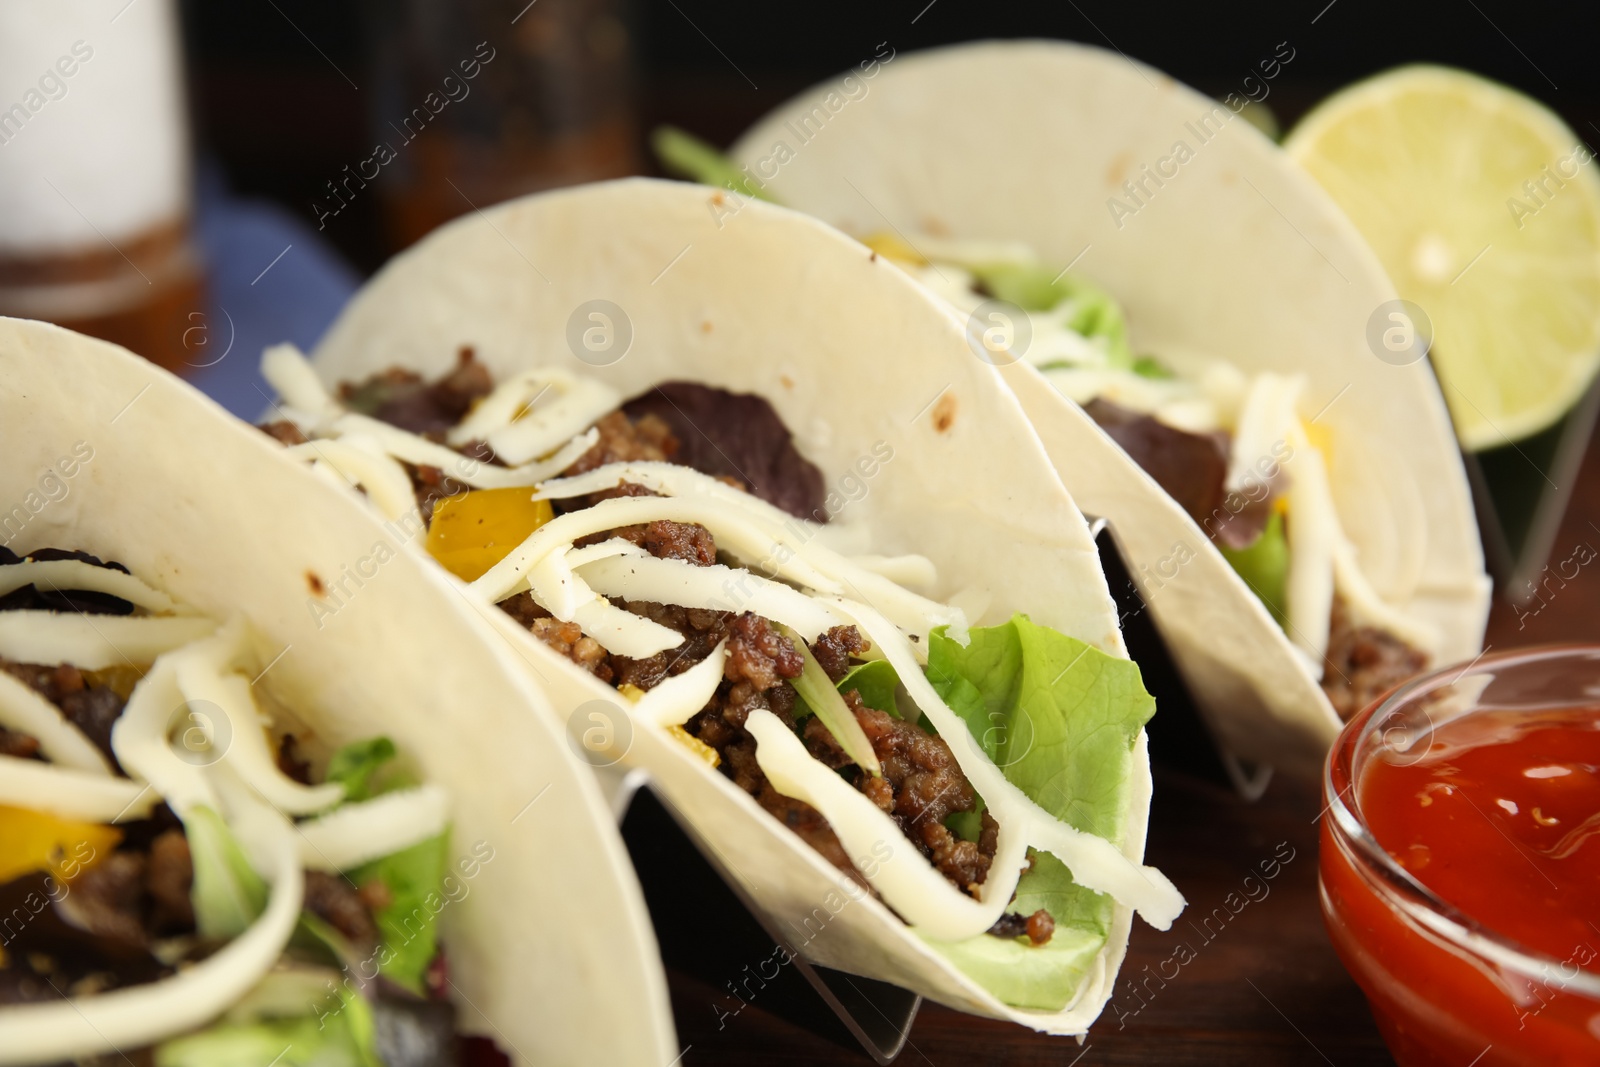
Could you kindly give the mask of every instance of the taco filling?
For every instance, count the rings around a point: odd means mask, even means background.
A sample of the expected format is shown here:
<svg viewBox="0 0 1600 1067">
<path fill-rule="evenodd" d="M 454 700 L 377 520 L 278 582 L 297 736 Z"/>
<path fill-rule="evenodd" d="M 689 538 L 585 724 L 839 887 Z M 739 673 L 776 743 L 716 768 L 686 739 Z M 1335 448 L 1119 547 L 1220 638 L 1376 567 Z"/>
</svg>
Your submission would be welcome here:
<svg viewBox="0 0 1600 1067">
<path fill-rule="evenodd" d="M 975 316 L 969 333 L 983 328 L 987 301 L 1003 301 L 1026 314 L 1027 343 L 1016 344 L 1018 325 L 1003 313 L 986 319 L 1000 334 L 972 338 L 1000 359 L 1026 358 L 1064 395 L 1080 405 L 1201 527 L 1318 674 L 1323 689 L 1342 718 L 1348 718 L 1384 692 L 1423 669 L 1435 640 L 1427 625 L 1389 606 L 1364 576 L 1340 524 L 1328 482 L 1329 442 L 1312 417 L 1302 417 L 1304 378 L 1267 373 L 1247 376 L 1223 360 L 1201 360 L 1181 377 L 1154 356 L 1135 356 L 1129 348 L 1124 314 L 1113 298 L 1090 283 L 1044 265 L 1024 246 L 918 238 L 917 250 L 894 237 L 867 241 L 958 310 Z"/>
<path fill-rule="evenodd" d="M 1023 358 L 1091 416 L 1194 520 L 1258 597 L 1312 670 L 1335 709 L 1345 719 L 1428 664 L 1437 639 L 1430 626 L 1387 605 L 1363 573 L 1341 528 L 1328 485 L 1328 444 L 1314 420 L 1301 417 L 1303 378 L 1265 373 L 1249 377 L 1224 360 L 1188 361 L 1181 376 L 1156 357 L 1131 352 L 1123 310 L 1113 297 L 1086 280 L 1041 262 L 1025 243 L 953 240 L 919 234 L 913 243 L 897 232 L 865 236 L 863 241 L 969 318 L 969 340 L 982 357 L 999 364 Z M 761 199 L 774 199 L 714 148 L 677 129 L 663 128 L 655 133 L 655 149 L 670 172 Z M 1025 322 L 993 303 L 1021 309 Z"/>
<path fill-rule="evenodd" d="M 555 370 L 527 370 L 496 384 L 469 347 L 437 382 L 394 368 L 328 392 L 299 353 L 282 346 L 267 352 L 262 369 L 282 398 L 278 420 L 262 427 L 328 476 L 359 486 L 392 524 L 552 649 L 618 692 L 635 720 L 655 725 L 753 797 L 762 808 L 1011 1004 L 1057 1010 L 1068 1003 L 1108 937 L 1113 902 L 1127 903 L 1164 928 L 1183 904 L 1170 882 L 1121 853 L 1138 735 L 1154 709 L 1133 664 L 1018 616 L 996 627 L 971 627 L 963 610 L 916 593 L 937 579 L 929 559 L 865 555 L 859 529 L 829 521 L 840 505 L 765 399 L 674 381 L 627 401 L 604 384 Z"/>
<path fill-rule="evenodd" d="M 43 549 L 21 557 L 0 546 L 0 1058 L 7 1062 L 134 1062 L 167 1067 L 230 1064 L 343 1064 L 391 1067 L 456 1062 L 457 1038 L 436 919 L 455 880 L 448 869 L 449 797 L 441 787 L 407 777 L 388 738 L 375 737 L 323 753 L 314 730 L 272 699 L 263 677 L 271 667 L 242 616 L 220 623 L 184 608 L 119 565 L 78 551 Z M 62 1035 L 87 1019 L 102 1047 L 75 1047 Z"/>
</svg>

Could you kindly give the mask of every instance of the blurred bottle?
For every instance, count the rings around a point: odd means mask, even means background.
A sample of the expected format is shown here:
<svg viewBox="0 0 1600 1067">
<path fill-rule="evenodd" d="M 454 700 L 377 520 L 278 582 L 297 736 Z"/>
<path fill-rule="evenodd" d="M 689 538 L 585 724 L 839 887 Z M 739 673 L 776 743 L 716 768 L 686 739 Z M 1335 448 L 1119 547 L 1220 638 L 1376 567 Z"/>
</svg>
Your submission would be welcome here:
<svg viewBox="0 0 1600 1067">
<path fill-rule="evenodd" d="M 202 273 L 192 234 L 190 150 L 183 96 L 178 24 L 173 0 L 52 0 L 47 4 L 5 0 L 0 3 L 0 314 L 46 320 L 117 342 L 167 367 L 180 368 L 185 361 L 184 333 L 202 302 Z"/>
<path fill-rule="evenodd" d="M 525 193 L 634 173 L 638 168 L 636 126 L 632 106 L 632 49 L 623 0 L 540 0 L 525 7 L 502 0 L 373 0 L 368 7 L 377 83 L 371 118 L 373 148 L 330 185 L 316 212 L 339 210 L 369 182 L 376 182 L 392 242 L 403 247 L 452 217 Z"/>
</svg>

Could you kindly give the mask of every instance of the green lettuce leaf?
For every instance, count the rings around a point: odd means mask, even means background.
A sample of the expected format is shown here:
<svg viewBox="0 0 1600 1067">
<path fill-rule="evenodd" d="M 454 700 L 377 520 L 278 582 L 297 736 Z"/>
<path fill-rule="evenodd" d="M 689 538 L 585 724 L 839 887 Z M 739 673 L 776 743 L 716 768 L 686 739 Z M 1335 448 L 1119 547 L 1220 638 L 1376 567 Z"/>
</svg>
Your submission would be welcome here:
<svg viewBox="0 0 1600 1067">
<path fill-rule="evenodd" d="M 1281 629 L 1287 622 L 1287 585 L 1289 554 L 1283 516 L 1275 510 L 1269 517 L 1261 535 L 1251 544 L 1241 549 L 1232 549 L 1218 542 L 1220 553 L 1265 605 Z"/>
<path fill-rule="evenodd" d="M 878 660 L 859 664 L 849 669 L 837 684 L 836 688 L 841 695 L 854 690 L 865 705 L 874 709 L 885 712 L 898 718 L 901 714 L 896 702 L 896 692 L 899 682 L 897 673 L 887 660 Z"/>
<path fill-rule="evenodd" d="M 651 146 L 667 172 L 702 184 L 731 189 L 746 196 L 772 201 L 771 197 L 759 188 L 724 154 L 706 142 L 676 127 L 660 126 L 651 134 Z"/>
<path fill-rule="evenodd" d="M 1014 783 L 1043 808 L 1076 828 L 1120 843 L 1130 802 L 1136 737 L 1154 712 L 1154 700 L 1144 689 L 1137 665 L 1018 616 L 999 626 L 973 629 L 964 648 L 939 630 L 930 635 L 928 679 L 966 724 L 973 738 Z M 1109 934 L 1113 900 L 1074 883 L 1064 865 L 1048 854 L 1036 854 L 1033 869 L 1022 877 L 1012 911 L 1026 915 L 1045 907 L 1056 921 L 1055 936 L 1043 947 L 983 935 L 960 943 L 928 942 L 1004 1001 L 1022 1007 L 1058 1011 L 1070 1001 Z"/>
<path fill-rule="evenodd" d="M 1176 377 L 1173 371 L 1155 357 L 1147 355 L 1135 359 L 1131 367 L 1133 373 L 1142 377 L 1155 380 L 1169 380 Z"/>
<path fill-rule="evenodd" d="M 448 831 L 398 852 L 380 858 L 347 873 L 358 886 L 378 879 L 388 888 L 389 903 L 373 914 L 384 940 L 379 959 L 380 972 L 403 987 L 420 994 L 424 992 L 424 976 L 437 951 L 437 919 L 444 906 L 443 880 L 448 860 Z"/>
<path fill-rule="evenodd" d="M 154 1050 L 154 1067 L 262 1067 L 268 1063 L 278 1067 L 384 1067 L 376 1049 L 376 1030 L 371 1007 L 359 994 L 343 992 L 339 1009 L 322 1015 L 309 1015 L 244 1023 L 221 1023 L 198 1032 L 164 1042 Z"/>
<path fill-rule="evenodd" d="M 1105 291 L 1082 279 L 1058 273 L 1045 264 L 1008 262 L 992 265 L 974 265 L 969 268 L 992 296 L 1032 312 L 1055 310 L 1067 301 L 1071 308 L 1065 325 L 1084 338 L 1103 340 L 1112 366 L 1132 368 L 1135 362 L 1129 347 L 1125 317 L 1119 303 Z"/>
<path fill-rule="evenodd" d="M 867 706 L 898 717 L 902 716 L 896 702 L 896 691 L 899 684 L 899 678 L 893 667 L 885 659 L 855 665 L 848 670 L 835 687 L 841 695 L 854 690 Z M 801 719 L 814 713 L 802 696 L 797 700 L 794 712 L 796 719 Z"/>
<path fill-rule="evenodd" d="M 251 866 L 231 831 L 218 813 L 200 805 L 187 814 L 184 827 L 192 859 L 194 873 L 191 892 L 198 931 L 203 938 L 222 940 L 231 939 L 243 933 L 264 911 L 269 893 L 267 884 Z"/>
<path fill-rule="evenodd" d="M 396 747 L 388 737 L 379 736 L 349 744 L 337 750 L 331 758 L 326 772 L 326 781 L 343 785 L 347 801 L 361 801 L 373 796 L 372 779 L 376 772 L 396 756 Z"/>
</svg>

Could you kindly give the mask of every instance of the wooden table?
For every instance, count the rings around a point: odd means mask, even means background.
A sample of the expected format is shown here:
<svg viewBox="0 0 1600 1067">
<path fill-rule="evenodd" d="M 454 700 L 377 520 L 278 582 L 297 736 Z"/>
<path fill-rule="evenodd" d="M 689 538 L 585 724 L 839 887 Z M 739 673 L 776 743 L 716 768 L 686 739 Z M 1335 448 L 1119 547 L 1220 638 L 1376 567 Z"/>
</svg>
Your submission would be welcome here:
<svg viewBox="0 0 1600 1067">
<path fill-rule="evenodd" d="M 1259 802 L 1247 805 L 1225 787 L 1177 766 L 1182 758 L 1158 762 L 1147 859 L 1170 875 L 1189 900 L 1189 909 L 1165 934 L 1137 922 L 1112 1002 L 1083 1045 L 925 1003 L 898 1063 L 947 1067 L 967 1063 L 1097 1067 L 1101 1065 L 1355 1065 L 1391 1063 L 1360 992 L 1337 961 L 1325 934 L 1317 902 L 1316 820 L 1321 806 L 1316 782 L 1276 779 Z M 732 1018 L 717 1011 L 730 1001 L 716 982 L 674 966 L 668 972 L 685 1064 L 869 1064 L 873 1061 L 841 1036 L 818 1036 L 818 1018 L 796 1021 L 795 1000 L 808 992 L 798 981 L 771 1000 L 756 999 Z M 1486 642 L 1495 649 L 1552 642 L 1600 639 L 1600 614 L 1594 609 L 1597 578 L 1585 570 L 1563 586 L 1551 580 L 1535 613 L 1496 601 Z M 1580 544 L 1600 547 L 1600 437 L 1591 444 L 1551 560 L 1566 560 Z M 1277 878 L 1259 881 L 1259 863 L 1280 860 Z M 1151 728 L 1154 746 L 1161 748 L 1162 715 Z M 1183 733 L 1190 724 L 1174 723 L 1165 736 Z"/>
</svg>

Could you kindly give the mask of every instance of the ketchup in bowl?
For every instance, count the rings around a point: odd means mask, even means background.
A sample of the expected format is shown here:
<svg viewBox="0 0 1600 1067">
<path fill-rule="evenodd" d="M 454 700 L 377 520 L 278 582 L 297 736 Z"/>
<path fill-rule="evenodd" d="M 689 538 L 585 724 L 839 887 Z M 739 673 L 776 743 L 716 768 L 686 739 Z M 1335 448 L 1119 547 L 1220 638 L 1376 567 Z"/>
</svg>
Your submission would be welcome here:
<svg viewBox="0 0 1600 1067">
<path fill-rule="evenodd" d="M 1366 994 L 1390 1049 L 1403 1065 L 1600 1064 L 1600 647 L 1508 653 L 1436 673 L 1409 684 L 1350 722 L 1331 751 L 1324 784 L 1327 807 L 1321 834 L 1320 893 L 1327 929 L 1342 960 Z"/>
</svg>

